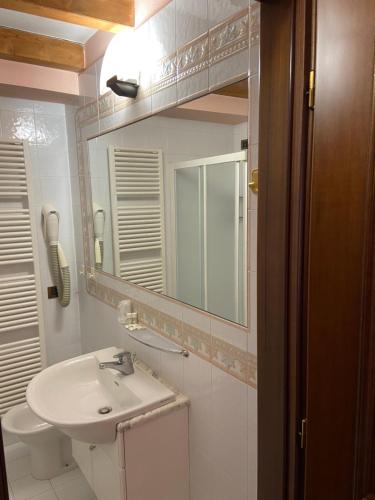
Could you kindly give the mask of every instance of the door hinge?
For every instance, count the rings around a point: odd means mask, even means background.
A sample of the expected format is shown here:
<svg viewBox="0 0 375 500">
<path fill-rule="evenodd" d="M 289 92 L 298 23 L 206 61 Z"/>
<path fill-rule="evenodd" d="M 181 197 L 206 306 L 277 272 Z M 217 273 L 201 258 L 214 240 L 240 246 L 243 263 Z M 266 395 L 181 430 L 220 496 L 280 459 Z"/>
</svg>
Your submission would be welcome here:
<svg viewBox="0 0 375 500">
<path fill-rule="evenodd" d="M 302 419 L 300 427 L 299 435 L 300 441 L 300 447 L 301 449 L 305 449 L 306 441 L 307 423 L 307 419 L 305 418 L 306 419 Z"/>
<path fill-rule="evenodd" d="M 309 80 L 308 99 L 308 105 L 309 109 L 314 109 L 315 103 L 315 70 L 311 70 L 309 76 Z"/>
</svg>

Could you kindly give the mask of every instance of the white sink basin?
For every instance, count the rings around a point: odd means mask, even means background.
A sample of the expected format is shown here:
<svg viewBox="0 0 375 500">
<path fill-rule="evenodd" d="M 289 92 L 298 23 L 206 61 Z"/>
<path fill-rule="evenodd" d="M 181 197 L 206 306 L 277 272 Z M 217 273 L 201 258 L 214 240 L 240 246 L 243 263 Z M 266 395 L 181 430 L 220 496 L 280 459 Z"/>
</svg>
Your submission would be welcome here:
<svg viewBox="0 0 375 500">
<path fill-rule="evenodd" d="M 69 436 L 80 441 L 91 443 L 105 443 L 114 441 L 116 436 L 116 428 L 118 423 L 156 408 L 174 400 L 175 394 L 148 373 L 136 365 L 134 374 L 126 376 L 112 369 L 99 370 L 98 366 L 99 362 L 112 361 L 113 355 L 122 350 L 111 347 L 62 362 L 45 369 L 32 380 L 27 389 L 27 401 L 33 412 L 42 419 L 54 425 Z M 110 407 L 111 411 L 107 414 L 99 414 L 99 408 Z"/>
</svg>

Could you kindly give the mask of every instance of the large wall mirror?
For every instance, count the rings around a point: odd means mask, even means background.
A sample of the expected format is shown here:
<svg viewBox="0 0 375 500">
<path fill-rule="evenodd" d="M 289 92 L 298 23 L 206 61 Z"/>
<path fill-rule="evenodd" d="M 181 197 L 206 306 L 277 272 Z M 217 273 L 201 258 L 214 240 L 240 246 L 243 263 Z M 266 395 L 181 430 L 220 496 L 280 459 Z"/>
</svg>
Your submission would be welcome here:
<svg viewBox="0 0 375 500">
<path fill-rule="evenodd" d="M 247 174 L 248 102 L 248 80 L 243 80 L 205 96 L 164 111 L 159 114 L 89 140 L 89 153 L 93 214 L 94 253 L 96 269 L 191 305 L 242 325 L 247 325 Z"/>
</svg>

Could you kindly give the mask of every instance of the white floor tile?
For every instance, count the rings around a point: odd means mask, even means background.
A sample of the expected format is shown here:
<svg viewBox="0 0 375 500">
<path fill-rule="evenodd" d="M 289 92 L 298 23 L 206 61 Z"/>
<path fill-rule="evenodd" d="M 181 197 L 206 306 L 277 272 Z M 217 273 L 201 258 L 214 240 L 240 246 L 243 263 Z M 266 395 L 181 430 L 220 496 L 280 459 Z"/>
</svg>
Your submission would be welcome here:
<svg viewBox="0 0 375 500">
<path fill-rule="evenodd" d="M 10 485 L 9 483 L 8 486 L 8 490 L 9 496 L 9 500 L 14 500 L 14 497 L 11 486 Z"/>
<path fill-rule="evenodd" d="M 57 496 L 56 495 L 53 490 L 51 490 L 38 495 L 34 496 L 27 500 L 58 500 Z"/>
<path fill-rule="evenodd" d="M 82 478 L 84 477 L 82 473 L 78 467 L 74 469 L 51 479 L 51 484 L 54 489 L 67 486 L 68 485 L 73 481 L 77 479 Z"/>
<path fill-rule="evenodd" d="M 59 500 L 91 500 L 95 497 L 93 492 L 87 482 L 84 478 L 79 478 L 72 481 L 68 484 L 64 486 L 55 488 L 54 490 Z"/>
<path fill-rule="evenodd" d="M 47 491 L 52 489 L 50 481 L 46 480 L 36 480 L 30 475 L 22 478 L 11 482 L 11 487 L 13 491 L 14 500 L 27 500 Z"/>
<path fill-rule="evenodd" d="M 31 469 L 30 455 L 27 455 L 20 458 L 11 461 L 7 460 L 6 465 L 7 477 L 9 481 L 13 481 L 29 475 L 30 475 Z"/>
</svg>

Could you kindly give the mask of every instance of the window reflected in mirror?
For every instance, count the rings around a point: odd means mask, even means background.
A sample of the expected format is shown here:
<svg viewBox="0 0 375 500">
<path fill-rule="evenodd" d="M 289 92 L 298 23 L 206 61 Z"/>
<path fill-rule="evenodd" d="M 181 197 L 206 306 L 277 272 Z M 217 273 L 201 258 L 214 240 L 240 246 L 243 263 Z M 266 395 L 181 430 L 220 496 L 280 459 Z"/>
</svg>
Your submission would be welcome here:
<svg viewBox="0 0 375 500">
<path fill-rule="evenodd" d="M 95 138 L 89 141 L 90 172 L 92 192 L 95 268 L 155 292 L 163 294 L 237 323 L 247 325 L 247 189 L 248 81 L 243 80 L 205 96 L 164 111 L 159 114 Z"/>
</svg>

